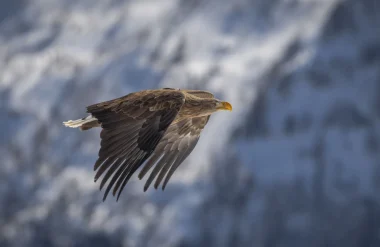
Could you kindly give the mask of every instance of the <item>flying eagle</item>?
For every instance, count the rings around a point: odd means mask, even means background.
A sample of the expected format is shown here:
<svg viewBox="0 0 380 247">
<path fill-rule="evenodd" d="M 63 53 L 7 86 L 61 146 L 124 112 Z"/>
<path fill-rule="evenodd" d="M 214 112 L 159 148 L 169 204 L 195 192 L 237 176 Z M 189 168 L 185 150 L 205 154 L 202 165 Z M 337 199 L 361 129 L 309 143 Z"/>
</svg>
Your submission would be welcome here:
<svg viewBox="0 0 380 247">
<path fill-rule="evenodd" d="M 217 99 L 210 92 L 198 90 L 187 90 L 167 88 L 152 90 L 147 90 L 131 93 L 125 96 L 108 101 L 88 106 L 87 111 L 90 115 L 84 118 L 72 121 L 64 122 L 64 126 L 86 130 L 96 127 L 101 127 L 101 147 L 99 151 L 98 158 L 94 166 L 96 173 L 94 180 L 97 181 L 101 175 L 105 173 L 100 185 L 100 191 L 109 179 L 111 179 L 104 194 L 103 202 L 113 186 L 113 195 L 117 195 L 117 201 L 123 189 L 135 171 L 141 166 L 145 164 L 138 176 L 140 180 L 154 165 L 153 169 L 144 187 L 145 192 L 156 177 L 154 185 L 156 189 L 163 180 L 162 190 L 164 190 L 170 178 L 174 172 L 193 150 L 199 140 L 201 132 L 207 123 L 212 113 L 221 110 L 232 110 L 231 104 Z"/>
</svg>

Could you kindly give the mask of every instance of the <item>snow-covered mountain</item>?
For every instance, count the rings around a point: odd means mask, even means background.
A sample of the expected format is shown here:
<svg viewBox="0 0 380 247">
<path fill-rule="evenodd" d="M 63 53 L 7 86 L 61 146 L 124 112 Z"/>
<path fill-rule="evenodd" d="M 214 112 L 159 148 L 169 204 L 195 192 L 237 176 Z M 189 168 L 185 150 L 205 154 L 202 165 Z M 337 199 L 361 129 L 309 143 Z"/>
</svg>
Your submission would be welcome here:
<svg viewBox="0 0 380 247">
<path fill-rule="evenodd" d="M 0 246 L 215 246 L 296 247 L 311 246 L 380 247 L 380 5 L 377 0 L 203 0 L 51 0 L 15 1 L 7 0 L 0 5 L 0 173 Z M 93 167 L 99 147 L 99 129 L 83 132 L 62 127 L 62 121 L 84 117 L 87 105 L 121 96 L 134 91 L 161 87 L 192 88 L 211 90 L 220 98 L 232 103 L 234 111 L 214 114 L 194 151 L 173 176 L 165 191 L 151 189 L 143 194 L 143 182 L 133 177 L 117 203 L 112 197 L 102 203 L 102 194 L 93 180 Z"/>
</svg>

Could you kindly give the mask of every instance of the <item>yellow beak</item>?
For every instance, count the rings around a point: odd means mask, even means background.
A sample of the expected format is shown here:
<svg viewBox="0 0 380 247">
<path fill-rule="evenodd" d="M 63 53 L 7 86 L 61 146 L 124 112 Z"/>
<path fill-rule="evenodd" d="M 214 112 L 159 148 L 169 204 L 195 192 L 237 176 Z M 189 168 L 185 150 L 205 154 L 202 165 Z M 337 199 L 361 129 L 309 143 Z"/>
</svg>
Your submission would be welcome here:
<svg viewBox="0 0 380 247">
<path fill-rule="evenodd" d="M 221 102 L 219 107 L 218 108 L 218 109 L 223 110 L 233 111 L 232 110 L 232 105 L 228 102 Z"/>
</svg>

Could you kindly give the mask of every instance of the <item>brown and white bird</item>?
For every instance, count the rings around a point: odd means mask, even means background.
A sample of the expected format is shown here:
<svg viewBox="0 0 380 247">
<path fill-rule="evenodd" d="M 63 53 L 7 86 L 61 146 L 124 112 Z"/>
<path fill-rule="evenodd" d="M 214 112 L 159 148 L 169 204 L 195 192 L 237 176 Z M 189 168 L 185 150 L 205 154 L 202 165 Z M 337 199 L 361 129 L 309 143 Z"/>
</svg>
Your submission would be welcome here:
<svg viewBox="0 0 380 247">
<path fill-rule="evenodd" d="M 95 181 L 105 173 L 100 185 L 101 190 L 109 179 L 110 179 L 103 198 L 103 202 L 112 188 L 114 197 L 118 191 L 117 201 L 123 189 L 136 170 L 145 163 L 138 176 L 140 180 L 154 165 L 153 169 L 144 187 L 145 192 L 156 177 L 154 187 L 157 188 L 163 180 L 162 189 L 164 190 L 170 178 L 174 172 L 193 150 L 199 140 L 201 132 L 207 123 L 212 113 L 221 110 L 232 110 L 231 104 L 217 99 L 210 92 L 198 90 L 185 90 L 169 88 L 141 91 L 108 101 L 88 106 L 87 111 L 90 115 L 84 118 L 73 121 L 64 122 L 64 126 L 86 130 L 96 127 L 101 127 L 101 146 L 97 160 L 94 166 L 96 172 Z"/>
</svg>

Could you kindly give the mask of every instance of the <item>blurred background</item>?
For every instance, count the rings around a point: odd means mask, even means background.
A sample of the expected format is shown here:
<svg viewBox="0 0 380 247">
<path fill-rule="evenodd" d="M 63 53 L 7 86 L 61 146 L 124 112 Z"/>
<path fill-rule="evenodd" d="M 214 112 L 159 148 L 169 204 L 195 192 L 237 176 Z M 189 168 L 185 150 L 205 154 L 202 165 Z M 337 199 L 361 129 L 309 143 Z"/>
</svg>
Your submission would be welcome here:
<svg viewBox="0 0 380 247">
<path fill-rule="evenodd" d="M 37 246 L 150 246 L 179 247 L 202 246 L 308 247 L 330 246 L 339 247 L 380 247 L 380 2 L 376 0 L 172 0 L 1 0 L 0 8 L 0 247 Z M 143 182 L 135 175 L 124 190 L 118 203 L 112 195 L 102 203 L 103 193 L 93 181 L 93 167 L 100 146 L 99 128 L 84 132 L 63 127 L 61 122 L 86 116 L 85 106 L 121 96 L 137 90 L 168 87 L 209 90 L 219 98 L 233 103 L 233 112 L 221 112 L 213 115 L 194 151 L 173 176 L 165 191 L 151 189 L 143 193 Z"/>
</svg>

